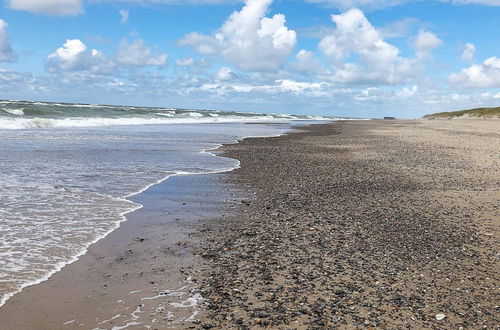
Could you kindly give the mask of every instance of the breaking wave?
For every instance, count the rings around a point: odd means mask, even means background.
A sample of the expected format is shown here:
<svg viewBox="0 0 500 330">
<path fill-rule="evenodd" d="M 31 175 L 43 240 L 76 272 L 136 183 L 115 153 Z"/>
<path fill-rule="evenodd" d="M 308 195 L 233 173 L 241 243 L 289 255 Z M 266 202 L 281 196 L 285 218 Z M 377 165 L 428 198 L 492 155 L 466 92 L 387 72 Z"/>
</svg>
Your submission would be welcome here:
<svg viewBox="0 0 500 330">
<path fill-rule="evenodd" d="M 211 123 L 252 122 L 265 122 L 311 120 L 334 120 L 339 118 L 334 117 L 293 115 L 289 114 L 272 114 L 226 111 L 217 111 L 150 107 L 113 106 L 109 105 L 73 104 L 59 103 L 15 101 L 0 101 L 0 129 L 23 129 L 65 127 L 88 127 L 134 125 L 184 124 Z"/>
</svg>

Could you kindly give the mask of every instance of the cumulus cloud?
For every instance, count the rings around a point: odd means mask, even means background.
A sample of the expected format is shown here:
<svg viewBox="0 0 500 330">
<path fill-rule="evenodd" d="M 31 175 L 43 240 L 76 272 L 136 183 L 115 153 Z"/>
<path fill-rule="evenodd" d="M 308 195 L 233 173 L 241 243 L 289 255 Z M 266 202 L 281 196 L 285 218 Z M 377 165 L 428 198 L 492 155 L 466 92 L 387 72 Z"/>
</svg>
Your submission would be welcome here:
<svg viewBox="0 0 500 330">
<path fill-rule="evenodd" d="M 475 53 L 476 49 L 474 44 L 470 43 L 466 43 L 464 50 L 461 57 L 463 61 L 472 62 L 474 61 Z"/>
<path fill-rule="evenodd" d="M 158 53 L 156 54 L 152 52 L 151 48 L 146 45 L 142 39 L 137 39 L 130 43 L 125 40 L 121 41 L 118 52 L 116 58 L 117 63 L 123 66 L 156 66 L 161 67 L 167 64 L 168 55 L 165 53 Z"/>
<path fill-rule="evenodd" d="M 431 31 L 420 30 L 413 44 L 413 45 L 416 50 L 417 57 L 424 58 L 430 56 L 433 50 L 439 47 L 443 44 L 443 41 L 437 37 L 434 33 L 430 32 Z"/>
<path fill-rule="evenodd" d="M 469 67 L 461 70 L 460 72 L 451 74 L 449 77 L 451 83 L 459 85 L 459 87 L 474 88 L 500 88 L 500 58 L 494 57 L 490 57 L 480 64 L 472 65 Z"/>
<path fill-rule="evenodd" d="M 307 75 L 313 75 L 318 73 L 322 71 L 319 61 L 315 56 L 313 52 L 306 50 L 302 49 L 296 54 L 295 61 L 290 64 L 290 68 L 295 71 L 302 74 Z"/>
<path fill-rule="evenodd" d="M 37 14 L 53 15 L 58 16 L 72 16 L 77 15 L 83 12 L 82 0 L 7 0 L 8 6 L 12 9 L 26 11 Z"/>
<path fill-rule="evenodd" d="M 88 50 L 86 45 L 80 39 L 69 39 L 59 48 L 48 56 L 47 61 L 47 67 L 49 71 L 86 71 L 98 74 L 108 74 L 113 72 L 114 64 L 101 52 L 95 49 Z"/>
<path fill-rule="evenodd" d="M 178 44 L 191 47 L 197 52 L 204 55 L 218 55 L 242 70 L 251 71 L 272 71 L 280 68 L 296 46 L 297 40 L 295 31 L 288 29 L 285 25 L 285 15 L 277 14 L 271 17 L 264 16 L 273 0 L 247 0 L 241 11 L 233 12 L 220 29 L 214 35 L 206 35 L 195 32 L 186 35 Z"/>
<path fill-rule="evenodd" d="M 371 83 L 394 84 L 405 82 L 415 75 L 414 61 L 399 56 L 399 49 L 383 40 L 379 31 L 370 23 L 361 10 L 357 9 L 353 9 L 338 15 L 332 15 L 332 21 L 337 24 L 333 33 L 323 38 L 318 45 L 319 49 L 333 64 L 335 70 L 332 80 L 348 83 Z M 358 57 L 358 63 L 343 63 L 354 55 Z"/>
<path fill-rule="evenodd" d="M 399 51 L 395 46 L 389 44 L 382 39 L 379 33 L 370 23 L 361 10 L 357 9 L 352 9 L 344 13 L 337 15 L 332 15 L 332 20 L 337 27 L 332 34 L 325 37 L 320 41 L 319 48 L 328 58 L 335 62 L 340 62 L 347 58 L 353 53 L 357 53 L 363 56 L 367 59 L 393 60 L 398 55 Z"/>
<path fill-rule="evenodd" d="M 8 26 L 8 25 L 4 20 L 0 19 L 0 62 L 10 62 L 15 61 L 17 57 L 11 46 L 9 37 L 6 30 Z"/>
<path fill-rule="evenodd" d="M 147 66 L 154 66 L 161 67 L 167 64 L 167 54 L 156 54 L 140 39 L 134 41 L 130 43 L 124 40 L 120 43 L 116 56 L 112 57 L 107 56 L 97 49 L 89 49 L 86 44 L 79 39 L 70 39 L 52 53 L 48 55 L 46 65 L 47 70 L 52 73 L 57 73 L 61 81 L 67 83 L 74 83 L 79 81 L 83 83 L 93 79 L 103 79 L 107 81 L 112 78 L 119 79 L 135 74 L 135 70 L 126 70 L 131 68 Z"/>
<path fill-rule="evenodd" d="M 123 24 L 128 22 L 129 18 L 129 12 L 128 10 L 120 9 L 119 12 L 120 18 L 120 22 Z"/>
</svg>

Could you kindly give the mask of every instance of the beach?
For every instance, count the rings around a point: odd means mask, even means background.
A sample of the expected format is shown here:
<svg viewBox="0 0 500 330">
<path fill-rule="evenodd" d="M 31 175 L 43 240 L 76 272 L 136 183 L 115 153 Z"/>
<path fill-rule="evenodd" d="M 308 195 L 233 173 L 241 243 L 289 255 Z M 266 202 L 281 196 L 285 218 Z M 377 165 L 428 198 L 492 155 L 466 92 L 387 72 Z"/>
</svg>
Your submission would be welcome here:
<svg viewBox="0 0 500 330">
<path fill-rule="evenodd" d="M 234 330 L 407 329 L 500 330 L 500 45 L 498 35 L 500 0 L 348 0 L 5 0 L 0 15 L 0 330 L 128 330 L 209 329 Z"/>
<path fill-rule="evenodd" d="M 240 144 L 224 147 L 224 156 L 240 159 L 242 167 L 232 172 L 228 179 L 255 193 L 254 198 L 243 201 L 238 215 L 223 221 L 210 221 L 211 230 L 203 249 L 208 265 L 197 277 L 202 296 L 207 299 L 207 316 L 202 322 L 205 328 L 278 328 L 283 329 L 338 328 L 496 328 L 499 324 L 498 280 L 499 276 L 500 126 L 498 121 L 469 120 L 369 121 L 344 122 L 315 126 L 280 137 L 264 139 L 247 139 Z"/>
<path fill-rule="evenodd" d="M 218 148 L 217 154 L 240 161 L 240 168 L 227 173 L 174 176 L 130 199 L 144 207 L 129 214 L 119 228 L 89 248 L 85 255 L 40 284 L 28 287 L 8 301 L 0 310 L 1 325 L 7 329 L 63 329 L 67 328 L 116 329 L 213 328 L 217 329 L 260 328 L 297 329 L 322 328 L 495 328 L 499 323 L 499 298 L 498 294 L 500 225 L 500 122 L 491 120 L 433 120 L 371 121 L 344 121 L 301 127 L 280 137 L 250 138 Z"/>
</svg>

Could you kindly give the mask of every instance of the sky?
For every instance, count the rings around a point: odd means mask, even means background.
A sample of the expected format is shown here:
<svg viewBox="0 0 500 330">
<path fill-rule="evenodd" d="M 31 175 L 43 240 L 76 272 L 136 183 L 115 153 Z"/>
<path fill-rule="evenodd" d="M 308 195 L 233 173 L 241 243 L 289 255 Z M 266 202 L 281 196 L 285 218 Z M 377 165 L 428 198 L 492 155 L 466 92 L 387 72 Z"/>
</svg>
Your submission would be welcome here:
<svg viewBox="0 0 500 330">
<path fill-rule="evenodd" d="M 413 118 L 429 113 L 487 106 L 500 106 L 500 0 L 248 0 L 0 0 L 0 99 L 150 106 L 362 117 L 395 116 L 401 118 Z"/>
</svg>

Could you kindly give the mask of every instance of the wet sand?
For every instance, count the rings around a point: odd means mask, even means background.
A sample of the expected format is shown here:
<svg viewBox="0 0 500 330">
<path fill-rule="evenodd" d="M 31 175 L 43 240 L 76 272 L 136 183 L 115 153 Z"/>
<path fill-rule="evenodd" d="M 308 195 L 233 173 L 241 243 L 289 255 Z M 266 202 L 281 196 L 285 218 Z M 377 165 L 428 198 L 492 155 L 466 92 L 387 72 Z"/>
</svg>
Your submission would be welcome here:
<svg viewBox="0 0 500 330">
<path fill-rule="evenodd" d="M 342 122 L 305 128 L 298 132 L 277 138 L 246 139 L 241 144 L 226 146 L 224 155 L 242 160 L 242 168 L 231 172 L 230 181 L 256 194 L 254 198 L 243 201 L 239 215 L 208 223 L 210 230 L 200 236 L 209 266 L 196 275 L 201 293 L 206 300 L 207 313 L 202 322 L 204 328 L 230 329 L 235 328 L 319 329 L 326 328 L 430 328 L 438 329 L 483 328 L 493 329 L 500 325 L 499 313 L 500 145 L 500 122 L 479 120 L 374 121 Z"/>
<path fill-rule="evenodd" d="M 193 267 L 198 268 L 203 259 L 191 253 L 188 236 L 200 229 L 199 219 L 212 218 L 226 212 L 240 200 L 233 198 L 234 188 L 222 182 L 219 174 L 209 175 L 193 175 L 172 177 L 158 185 L 154 186 L 131 199 L 145 207 L 127 215 L 127 219 L 119 228 L 102 240 L 93 245 L 83 257 L 52 276 L 49 280 L 27 288 L 10 299 L 0 310 L 0 330 L 33 329 L 39 330 L 70 329 L 110 329 L 114 328 L 145 329 L 147 325 L 157 329 L 191 327 L 200 313 L 200 297 L 194 289 L 194 283 L 188 274 Z"/>
<path fill-rule="evenodd" d="M 477 120 L 370 121 L 342 122 L 304 127 L 282 137 L 245 139 L 240 144 L 223 146 L 224 156 L 238 158 L 243 167 L 227 174 L 173 177 L 134 198 L 145 207 L 131 214 L 120 228 L 90 248 L 87 254 L 43 283 L 27 288 L 0 308 L 0 329 L 112 329 L 126 326 L 130 329 L 201 328 L 233 329 L 258 328 L 298 329 L 323 328 L 494 328 L 499 325 L 500 159 L 500 122 Z"/>
</svg>

